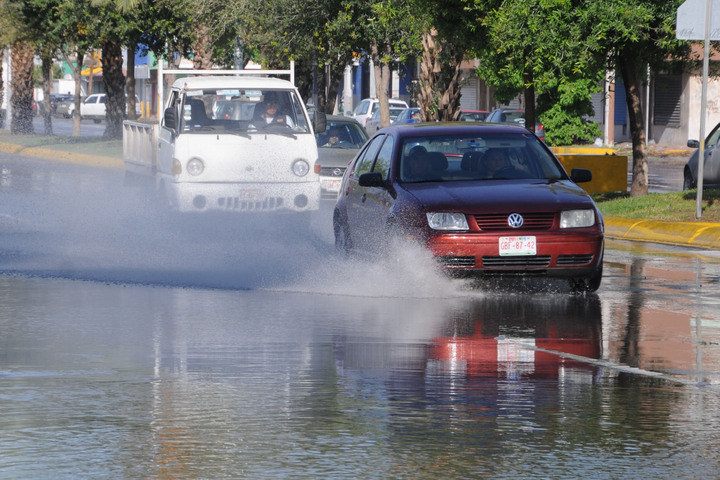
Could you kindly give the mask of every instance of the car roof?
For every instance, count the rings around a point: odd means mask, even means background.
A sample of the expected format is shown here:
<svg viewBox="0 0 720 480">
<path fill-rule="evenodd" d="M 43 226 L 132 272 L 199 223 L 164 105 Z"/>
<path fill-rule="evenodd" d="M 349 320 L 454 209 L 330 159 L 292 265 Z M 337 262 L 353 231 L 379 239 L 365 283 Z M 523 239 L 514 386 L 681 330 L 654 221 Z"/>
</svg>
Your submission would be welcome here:
<svg viewBox="0 0 720 480">
<path fill-rule="evenodd" d="M 173 88 L 183 88 L 187 83 L 187 87 L 191 89 L 198 88 L 271 88 L 294 89 L 294 85 L 289 81 L 274 77 L 248 76 L 239 76 L 217 75 L 215 76 L 191 76 L 177 79 L 173 84 Z"/>
<path fill-rule="evenodd" d="M 502 123 L 449 122 L 448 122 L 423 122 L 425 123 L 403 124 L 393 124 L 378 131 L 387 134 L 395 132 L 397 136 L 404 137 L 411 137 L 431 135 L 456 134 L 478 133 L 479 134 L 485 133 L 526 134 L 530 133 L 525 127 L 515 125 Z"/>
</svg>

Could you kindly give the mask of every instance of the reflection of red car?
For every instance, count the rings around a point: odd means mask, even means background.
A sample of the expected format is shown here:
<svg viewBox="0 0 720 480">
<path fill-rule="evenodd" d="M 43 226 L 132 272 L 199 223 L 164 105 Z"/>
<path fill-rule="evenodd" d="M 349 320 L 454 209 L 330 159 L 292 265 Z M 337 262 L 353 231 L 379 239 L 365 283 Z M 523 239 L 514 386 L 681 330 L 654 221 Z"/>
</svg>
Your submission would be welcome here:
<svg viewBox="0 0 720 480">
<path fill-rule="evenodd" d="M 366 143 L 344 175 L 334 213 L 334 230 L 337 250 L 375 255 L 395 236 L 420 243 L 431 251 L 440 267 L 454 275 L 519 275 L 567 278 L 572 290 L 595 291 L 601 284 L 604 234 L 602 217 L 591 198 L 577 183 L 591 180 L 591 172 L 574 168 L 569 176 L 558 160 L 539 139 L 522 127 L 465 122 L 389 125 Z"/>
<path fill-rule="evenodd" d="M 569 296 L 555 302 L 551 309 L 541 305 L 520 302 L 515 298 L 489 297 L 475 304 L 474 317 L 459 334 L 434 339 L 429 354 L 431 358 L 457 365 L 462 365 L 467 376 L 492 377 L 506 377 L 557 378 L 562 370 L 567 371 L 571 370 L 593 374 L 597 369 L 592 363 L 586 362 L 576 356 L 597 360 L 601 355 L 601 310 L 597 297 L 582 298 Z M 518 305 L 522 305 L 522 318 L 518 318 Z"/>
</svg>

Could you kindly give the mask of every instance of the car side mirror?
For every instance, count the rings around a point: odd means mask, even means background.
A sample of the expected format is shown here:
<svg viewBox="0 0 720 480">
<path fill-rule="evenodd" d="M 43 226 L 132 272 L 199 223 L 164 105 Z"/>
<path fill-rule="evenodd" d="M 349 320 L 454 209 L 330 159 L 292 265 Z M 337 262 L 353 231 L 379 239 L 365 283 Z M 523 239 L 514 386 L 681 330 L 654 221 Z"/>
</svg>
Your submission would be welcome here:
<svg viewBox="0 0 720 480">
<path fill-rule="evenodd" d="M 573 168 L 571 171 L 571 180 L 576 183 L 584 183 L 592 181 L 592 174 L 590 170 L 581 168 Z"/>
<path fill-rule="evenodd" d="M 699 148 L 700 145 L 698 140 L 692 139 L 687 141 L 687 146 L 691 148 Z"/>
<path fill-rule="evenodd" d="M 164 114 L 164 126 L 169 129 L 175 131 L 177 130 L 177 112 L 174 107 L 170 107 L 165 109 Z"/>
<path fill-rule="evenodd" d="M 316 134 L 325 132 L 327 127 L 326 122 L 326 114 L 318 109 L 314 109 L 313 116 L 313 128 Z"/>
<path fill-rule="evenodd" d="M 386 184 L 380 172 L 371 172 L 360 175 L 359 179 L 359 185 L 363 187 L 375 187 L 386 188 Z"/>
</svg>

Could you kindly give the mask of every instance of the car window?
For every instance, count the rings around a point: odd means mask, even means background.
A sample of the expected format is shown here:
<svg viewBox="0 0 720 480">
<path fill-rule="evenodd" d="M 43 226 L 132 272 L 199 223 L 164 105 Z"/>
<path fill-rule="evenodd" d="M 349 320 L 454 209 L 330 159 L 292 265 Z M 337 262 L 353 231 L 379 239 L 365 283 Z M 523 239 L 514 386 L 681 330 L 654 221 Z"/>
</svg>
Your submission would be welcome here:
<svg viewBox="0 0 720 480">
<path fill-rule="evenodd" d="M 372 171 L 381 173 L 384 179 L 388 179 L 389 175 L 390 167 L 392 163 L 392 155 L 395 143 L 393 137 L 387 136 L 386 141 L 382 145 L 378 153 L 376 161 Z"/>
<path fill-rule="evenodd" d="M 363 115 L 367 113 L 369 108 L 369 101 L 363 100 L 355 109 L 353 112 L 354 115 Z"/>
<path fill-rule="evenodd" d="M 720 139 L 720 125 L 707 137 L 705 148 L 710 149 L 710 148 L 714 148 L 717 144 L 719 139 Z"/>
<path fill-rule="evenodd" d="M 374 138 L 367 146 L 363 152 L 362 151 L 352 174 L 356 179 L 362 174 L 370 172 L 374 160 L 380 147 L 382 144 L 385 137 L 383 134 Z"/>
<path fill-rule="evenodd" d="M 528 134 L 505 134 L 492 133 L 480 135 L 443 135 L 406 138 L 401 147 L 399 171 L 399 180 L 403 182 L 430 181 L 461 181 L 535 179 L 558 180 L 567 178 L 559 163 L 537 138 Z M 419 177 L 415 167 L 421 163 L 425 164 L 423 176 Z M 501 157 L 501 164 L 491 165 L 493 157 Z"/>
<path fill-rule="evenodd" d="M 99 97 L 98 98 L 98 103 L 104 104 L 105 102 L 106 104 L 106 96 L 101 96 Z"/>
</svg>

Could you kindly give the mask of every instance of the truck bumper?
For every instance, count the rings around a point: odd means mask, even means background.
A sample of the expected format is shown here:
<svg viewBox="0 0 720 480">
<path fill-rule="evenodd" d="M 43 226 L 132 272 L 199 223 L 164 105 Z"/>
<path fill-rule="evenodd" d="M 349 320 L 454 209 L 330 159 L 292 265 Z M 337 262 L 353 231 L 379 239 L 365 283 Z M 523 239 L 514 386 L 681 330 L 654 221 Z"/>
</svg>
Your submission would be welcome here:
<svg viewBox="0 0 720 480">
<path fill-rule="evenodd" d="M 301 182 L 295 183 L 170 183 L 165 189 L 170 205 L 181 212 L 224 211 L 251 212 L 269 212 L 288 211 L 299 212 L 314 211 L 319 209 L 320 188 L 319 182 Z"/>
</svg>

